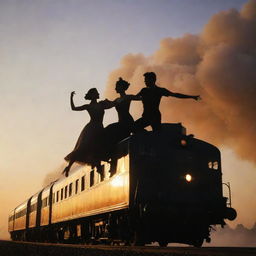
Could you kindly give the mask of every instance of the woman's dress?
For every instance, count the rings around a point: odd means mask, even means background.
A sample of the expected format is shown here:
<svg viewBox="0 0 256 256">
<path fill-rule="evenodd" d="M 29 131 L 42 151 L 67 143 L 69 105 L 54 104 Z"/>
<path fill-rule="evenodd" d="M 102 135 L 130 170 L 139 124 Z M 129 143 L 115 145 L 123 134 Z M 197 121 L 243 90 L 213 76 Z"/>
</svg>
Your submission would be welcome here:
<svg viewBox="0 0 256 256">
<path fill-rule="evenodd" d="M 100 158 L 100 149 L 101 149 L 100 145 L 102 142 L 103 132 L 104 130 L 103 125 L 104 109 L 105 109 L 103 101 L 93 105 L 92 104 L 88 104 L 87 110 L 91 118 L 90 122 L 86 125 L 82 131 L 72 152 L 68 154 L 65 158 L 66 161 L 72 161 L 80 163 L 84 163 L 89 164 L 94 166 Z"/>
<path fill-rule="evenodd" d="M 104 130 L 104 146 L 106 154 L 105 158 L 108 158 L 111 154 L 113 149 L 116 144 L 130 135 L 134 122 L 133 118 L 130 114 L 129 111 L 131 100 L 131 96 L 127 95 L 123 98 L 119 98 L 115 100 L 115 107 L 118 114 L 118 122 L 108 125 Z"/>
</svg>

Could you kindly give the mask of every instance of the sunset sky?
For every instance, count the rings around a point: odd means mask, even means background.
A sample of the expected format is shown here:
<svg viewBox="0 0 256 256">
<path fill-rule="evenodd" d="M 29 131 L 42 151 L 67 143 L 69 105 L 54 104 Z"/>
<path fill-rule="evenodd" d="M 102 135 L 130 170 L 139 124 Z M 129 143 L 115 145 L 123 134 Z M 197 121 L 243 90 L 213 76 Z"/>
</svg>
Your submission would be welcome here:
<svg viewBox="0 0 256 256">
<path fill-rule="evenodd" d="M 246 36 L 239 41 L 225 42 L 243 53 L 245 66 L 239 66 L 239 70 L 251 68 L 252 72 L 256 73 L 256 64 L 256 51 L 255 46 L 250 45 L 250 41 L 255 39 L 255 31 L 256 15 L 250 13 L 249 7 L 256 11 L 256 0 L 247 1 L 239 0 L 122 0 L 0 0 L 0 71 L 1 107 L 0 152 L 1 156 L 0 167 L 0 238 L 7 238 L 7 219 L 10 211 L 42 188 L 46 175 L 62 168 L 64 162 L 63 158 L 71 151 L 81 130 L 89 120 L 87 112 L 72 112 L 69 103 L 70 91 L 77 91 L 74 100 L 77 105 L 84 103 L 84 95 L 89 88 L 97 87 L 103 99 L 114 95 L 114 82 L 121 75 L 131 82 L 131 91 L 137 91 L 144 86 L 142 78 L 142 71 L 154 67 L 162 86 L 172 89 L 173 76 L 167 74 L 164 56 L 164 44 L 182 38 L 190 42 L 197 39 L 197 34 L 207 45 L 208 49 L 219 40 L 212 24 L 217 24 L 222 17 L 250 17 L 251 21 L 240 27 L 233 26 L 242 31 L 252 29 L 252 39 Z M 209 81 L 205 71 L 214 62 L 199 62 L 192 60 L 191 69 L 195 70 L 200 65 L 198 72 L 199 86 L 180 88 L 176 82 L 174 91 L 207 95 L 197 104 L 196 108 L 211 109 L 217 118 L 208 125 L 216 124 L 221 128 L 217 117 L 222 113 L 222 121 L 237 127 L 241 125 L 243 132 L 230 128 L 221 133 L 221 129 L 211 129 L 210 138 L 205 128 L 208 121 L 205 117 L 209 112 L 205 112 L 200 116 L 186 118 L 185 114 L 180 113 L 181 121 L 168 110 L 176 107 L 176 101 L 164 102 L 162 108 L 164 120 L 172 122 L 182 121 L 183 125 L 198 138 L 205 138 L 212 143 L 216 143 L 222 149 L 223 181 L 231 181 L 233 206 L 238 212 L 237 220 L 229 224 L 234 226 L 239 223 L 251 228 L 256 221 L 256 170 L 253 149 L 249 144 L 255 142 L 255 136 L 249 143 L 245 133 L 252 134 L 256 132 L 255 119 L 253 124 L 248 126 L 247 122 L 256 111 L 241 90 L 237 93 L 246 100 L 240 102 L 230 91 L 226 99 L 232 98 L 237 105 L 243 105 L 242 116 L 248 105 L 251 109 L 245 123 L 234 116 L 238 123 L 231 118 L 233 105 L 224 105 L 220 98 L 225 92 L 216 96 L 217 106 L 210 104 L 210 96 L 216 92 L 213 79 Z M 240 75 L 240 84 L 250 84 L 243 90 L 252 95 L 255 91 L 256 83 L 255 76 Z M 104 125 L 118 120 L 115 110 L 107 110 Z M 136 75 L 128 75 L 127 68 L 133 65 Z M 136 117 L 141 114 L 135 105 L 132 110 Z M 245 3 L 250 4 L 246 11 L 239 12 Z M 203 87 L 205 80 L 211 86 L 210 90 Z M 227 59 L 233 54 L 231 50 L 225 52 Z M 138 67 L 138 58 L 142 59 L 143 64 Z M 178 59 L 184 52 L 177 50 Z M 250 51 L 254 46 L 254 55 L 250 57 Z M 213 56 L 210 51 L 203 56 Z M 214 54 L 215 61 L 219 54 Z M 177 62 L 175 67 L 180 71 Z M 250 87 L 253 81 L 254 88 Z"/>
</svg>

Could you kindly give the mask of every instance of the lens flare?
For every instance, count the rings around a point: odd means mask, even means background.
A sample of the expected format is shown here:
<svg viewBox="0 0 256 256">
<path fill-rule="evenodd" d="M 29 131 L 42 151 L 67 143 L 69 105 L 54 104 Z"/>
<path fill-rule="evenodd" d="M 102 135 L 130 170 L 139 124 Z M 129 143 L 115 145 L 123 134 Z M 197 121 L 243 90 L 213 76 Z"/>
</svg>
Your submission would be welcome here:
<svg viewBox="0 0 256 256">
<path fill-rule="evenodd" d="M 192 176 L 190 174 L 186 174 L 185 178 L 187 182 L 191 182 L 192 180 Z"/>
</svg>

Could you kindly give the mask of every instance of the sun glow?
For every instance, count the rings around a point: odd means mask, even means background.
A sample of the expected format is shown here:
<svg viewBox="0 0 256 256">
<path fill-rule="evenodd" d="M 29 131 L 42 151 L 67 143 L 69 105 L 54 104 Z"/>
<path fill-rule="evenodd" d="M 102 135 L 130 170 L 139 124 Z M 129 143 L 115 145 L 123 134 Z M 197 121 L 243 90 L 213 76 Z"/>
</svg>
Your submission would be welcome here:
<svg viewBox="0 0 256 256">
<path fill-rule="evenodd" d="M 116 178 L 115 176 L 111 182 L 111 185 L 114 187 L 119 187 L 124 186 L 124 180 L 123 176 L 116 176 Z"/>
</svg>

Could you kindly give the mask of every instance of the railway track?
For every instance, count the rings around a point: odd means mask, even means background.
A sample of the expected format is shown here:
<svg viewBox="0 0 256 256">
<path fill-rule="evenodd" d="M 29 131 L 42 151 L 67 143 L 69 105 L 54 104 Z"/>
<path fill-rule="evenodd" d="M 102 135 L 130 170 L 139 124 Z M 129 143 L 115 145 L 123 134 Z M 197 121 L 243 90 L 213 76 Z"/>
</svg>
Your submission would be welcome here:
<svg viewBox="0 0 256 256">
<path fill-rule="evenodd" d="M 187 247 L 169 247 L 165 248 L 150 246 L 139 247 L 121 246 L 92 245 L 57 244 L 42 243 L 22 242 L 18 242 L 0 240 L 0 255 L 3 256 L 63 256 L 135 256 L 160 256 L 177 256 L 181 255 L 192 256 L 197 256 L 201 255 L 210 256 L 256 256 L 256 248 L 225 247 L 205 247 L 201 248 Z"/>
</svg>

